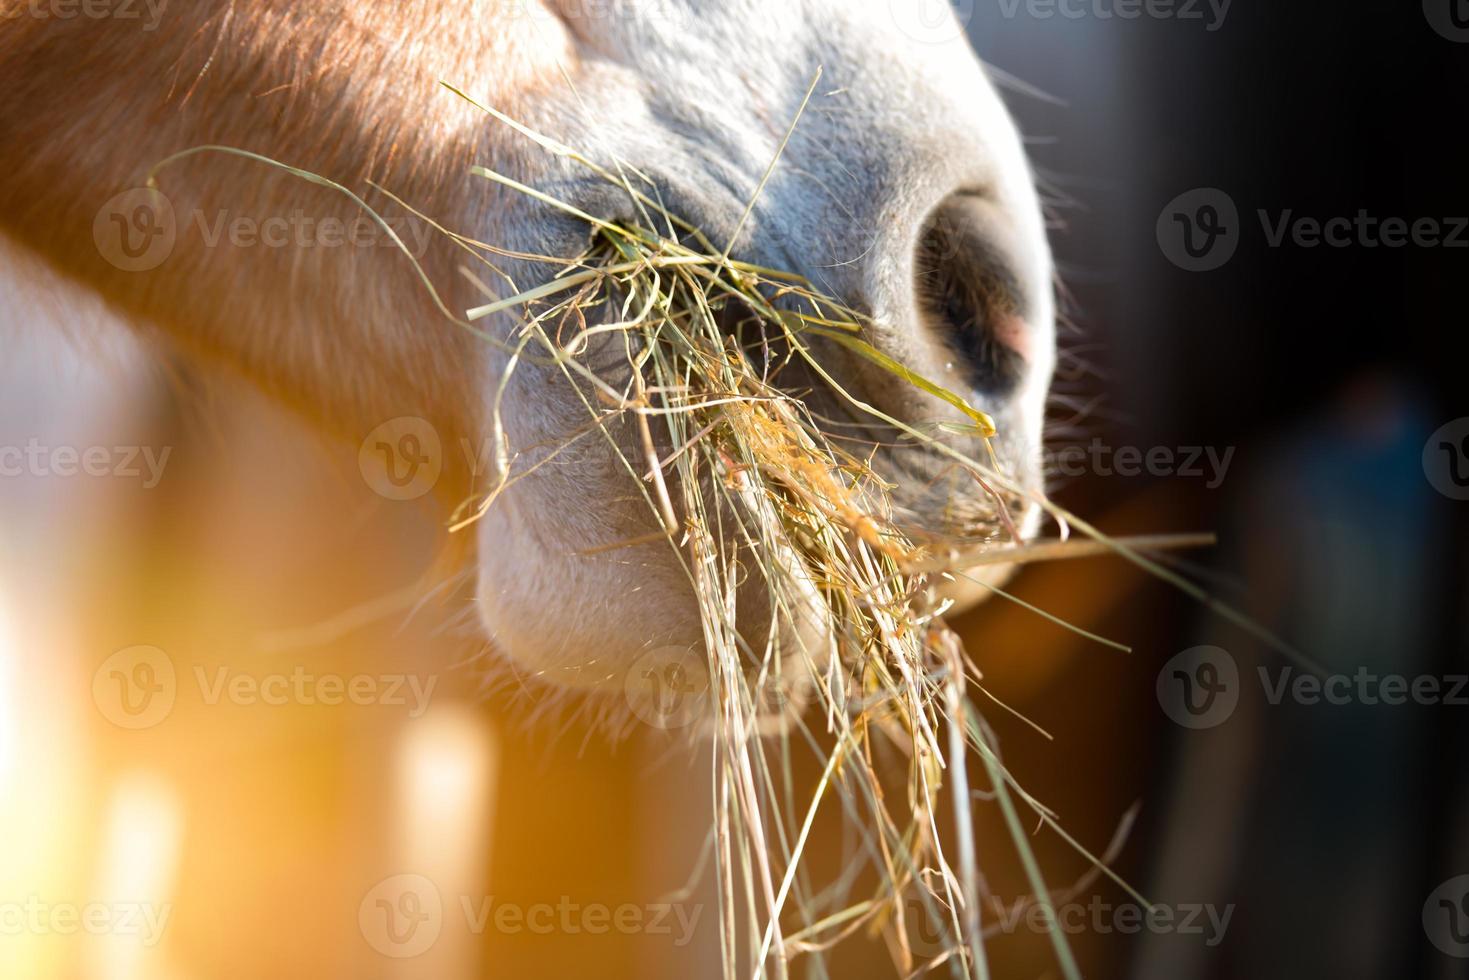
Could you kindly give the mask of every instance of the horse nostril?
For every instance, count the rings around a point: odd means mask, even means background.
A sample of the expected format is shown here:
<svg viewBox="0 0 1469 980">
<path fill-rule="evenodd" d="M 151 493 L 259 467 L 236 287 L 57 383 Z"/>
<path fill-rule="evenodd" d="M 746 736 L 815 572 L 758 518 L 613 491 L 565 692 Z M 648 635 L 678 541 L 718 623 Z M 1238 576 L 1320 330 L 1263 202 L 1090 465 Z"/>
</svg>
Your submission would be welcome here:
<svg viewBox="0 0 1469 980">
<path fill-rule="evenodd" d="M 915 288 L 919 310 L 931 329 L 965 360 L 976 388 L 988 394 L 1004 394 L 1018 387 L 1026 376 L 1031 332 L 1027 326 L 1023 287 L 1007 253 L 1003 225 L 991 204 L 976 196 L 960 192 L 946 199 L 926 220 L 915 254 Z"/>
</svg>

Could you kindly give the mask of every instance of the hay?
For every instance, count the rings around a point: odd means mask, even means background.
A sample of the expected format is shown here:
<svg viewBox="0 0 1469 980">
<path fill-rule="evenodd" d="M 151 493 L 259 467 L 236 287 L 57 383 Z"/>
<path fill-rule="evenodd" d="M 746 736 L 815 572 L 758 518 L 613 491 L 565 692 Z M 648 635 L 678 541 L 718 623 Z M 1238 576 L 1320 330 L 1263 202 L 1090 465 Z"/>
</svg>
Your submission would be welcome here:
<svg viewBox="0 0 1469 980">
<path fill-rule="evenodd" d="M 1068 841 L 1102 875 L 1108 866 L 1072 840 L 1007 771 L 971 694 L 982 682 L 932 587 L 981 564 L 1116 553 L 1204 599 L 1204 594 L 1141 552 L 1205 539 L 1113 541 L 1009 479 L 992 457 L 984 462 L 860 400 L 829 373 L 820 351 L 841 348 L 945 403 L 965 419 L 960 432 L 981 446 L 996 432 L 992 421 L 961 397 L 889 358 L 865 342 L 863 317 L 794 276 L 740 262 L 658 203 L 651 183 L 613 171 L 485 106 L 480 107 L 546 150 L 576 161 L 624 190 L 640 216 L 634 225 L 604 222 L 505 176 L 479 168 L 476 174 L 587 221 L 593 244 L 551 281 L 488 302 L 460 319 L 435 298 L 446 315 L 511 353 L 492 420 L 500 483 L 462 508 L 452 526 L 461 531 L 487 512 L 512 477 L 512 455 L 498 413 L 514 366 L 533 356 L 558 367 L 642 494 L 698 598 L 713 702 L 708 744 L 715 759 L 714 865 L 719 879 L 723 975 L 786 978 L 801 957 L 823 960 L 839 942 L 881 936 L 902 977 L 943 969 L 958 977 L 988 977 L 980 903 L 984 894 L 973 830 L 971 762 L 978 760 L 989 793 L 1005 819 L 1037 904 L 1049 907 L 1054 900 L 1031 849 L 1021 807 Z M 1012 508 L 1031 500 L 1092 540 L 1024 545 L 996 540 L 953 540 L 899 523 L 890 488 L 868 459 L 839 447 L 781 375 L 795 369 L 859 414 L 945 456 L 991 491 L 1001 528 Z M 836 809 L 858 840 L 854 855 L 877 884 L 855 895 L 857 876 L 817 884 L 804 859 L 821 808 Z M 734 595 L 748 576 L 756 575 L 780 623 L 819 623 L 818 630 L 774 629 L 757 642 L 737 623 Z M 352 196 L 392 236 L 392 229 L 355 194 L 332 181 L 229 147 L 199 147 L 164 161 L 211 150 L 249 157 Z M 797 792 L 790 777 L 792 753 L 804 748 L 819 754 L 822 776 L 808 795 Z M 465 250 L 472 282 L 495 266 L 496 250 L 442 228 Z M 521 313 L 510 339 L 482 333 L 472 324 L 506 310 Z M 642 451 L 628 459 L 605 425 L 610 416 L 628 420 Z M 1080 976 L 1063 932 L 1054 924 L 1049 936 L 1062 975 Z M 938 950 L 911 948 L 914 909 L 940 939 Z M 617 371 L 589 366 L 586 352 L 615 343 L 621 354 Z M 890 792 L 896 764 L 905 792 Z"/>
<path fill-rule="evenodd" d="M 516 351 L 531 343 L 560 367 L 596 419 L 611 411 L 632 416 L 644 448 L 639 459 L 622 458 L 686 571 L 698 599 L 713 694 L 717 853 L 724 974 L 785 977 L 798 956 L 818 957 L 848 936 L 883 933 L 901 976 L 947 964 L 957 976 L 987 976 L 979 909 L 981 893 L 966 762 L 969 748 L 979 752 L 1041 905 L 1051 901 L 1009 793 L 1009 780 L 965 688 L 979 677 L 929 589 L 940 556 L 896 523 L 890 488 L 865 460 L 834 445 L 803 399 L 781 384 L 782 372 L 798 364 L 856 411 L 939 444 L 858 399 L 831 376 L 813 344 L 828 341 L 960 410 L 972 438 L 986 440 L 996 433 L 990 417 L 865 343 L 863 318 L 798 278 L 735 261 L 625 177 L 594 167 L 638 204 L 642 225 L 602 222 L 490 170 L 475 173 L 585 219 L 595 230 L 592 248 L 553 281 L 468 312 L 471 322 L 505 310 L 523 310 Z M 873 896 L 859 901 L 814 886 L 800 870 L 821 806 L 837 806 L 866 839 L 860 850 L 879 879 Z M 759 575 L 777 618 L 789 624 L 816 617 L 834 646 L 800 644 L 798 630 L 771 629 L 758 647 L 736 619 L 734 595 L 748 574 Z M 794 736 L 824 755 L 822 776 L 810 799 L 798 803 L 787 775 Z M 592 334 L 618 336 L 624 359 L 616 386 L 581 360 Z M 876 738 L 900 746 L 908 792 L 892 798 L 874 761 Z M 905 915 L 920 907 L 943 941 L 925 960 L 912 951 Z M 1003 514 L 1025 495 L 996 469 L 958 458 L 987 487 L 1000 487 L 996 511 Z M 762 721 L 772 704 L 786 706 L 786 728 L 767 738 Z M 1079 975 L 1062 933 L 1052 932 L 1057 959 L 1067 977 Z M 944 853 L 940 826 L 947 822 L 959 844 L 955 858 Z M 815 709 L 803 715 L 788 707 L 814 695 Z M 940 791 L 947 778 L 953 812 L 942 812 Z M 579 157 L 517 126 L 543 146 Z M 806 717 L 820 718 L 821 733 L 806 728 Z"/>
</svg>

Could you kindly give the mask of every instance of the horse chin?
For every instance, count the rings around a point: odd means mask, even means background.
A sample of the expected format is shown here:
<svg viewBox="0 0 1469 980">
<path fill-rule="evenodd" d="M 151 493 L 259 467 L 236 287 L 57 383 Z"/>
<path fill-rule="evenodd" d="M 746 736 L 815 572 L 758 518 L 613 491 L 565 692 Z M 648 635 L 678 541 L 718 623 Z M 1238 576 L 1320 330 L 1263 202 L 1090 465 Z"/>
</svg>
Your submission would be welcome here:
<svg viewBox="0 0 1469 980">
<path fill-rule="evenodd" d="M 600 555 L 553 558 L 552 533 L 543 528 L 533 576 L 517 574 L 512 545 L 483 539 L 476 594 L 481 620 L 504 678 L 538 691 L 548 704 L 563 696 L 593 706 L 592 714 L 620 733 L 643 726 L 688 735 L 712 735 L 727 718 L 729 696 L 742 685 L 750 694 L 739 701 L 749 712 L 743 722 L 768 735 L 787 729 L 814 699 L 815 688 L 837 654 L 831 611 L 809 573 L 794 553 L 761 558 L 762 573 L 748 576 L 735 591 L 735 636 L 707 628 L 695 587 L 666 540 Z M 679 710 L 676 723 L 650 707 L 644 681 L 675 676 L 696 682 L 701 703 L 696 710 Z M 711 607 L 707 618 L 716 621 L 720 611 Z"/>
<path fill-rule="evenodd" d="M 1017 575 L 1021 567 L 1018 563 L 985 564 L 936 578 L 934 589 L 935 598 L 948 604 L 948 615 L 956 616 L 971 611 L 988 601 Z M 1027 508 L 1023 518 L 1016 522 L 1016 529 L 1020 537 L 1019 546 L 1032 541 L 1039 535 L 1044 515 L 1039 504 L 1032 504 Z"/>
</svg>

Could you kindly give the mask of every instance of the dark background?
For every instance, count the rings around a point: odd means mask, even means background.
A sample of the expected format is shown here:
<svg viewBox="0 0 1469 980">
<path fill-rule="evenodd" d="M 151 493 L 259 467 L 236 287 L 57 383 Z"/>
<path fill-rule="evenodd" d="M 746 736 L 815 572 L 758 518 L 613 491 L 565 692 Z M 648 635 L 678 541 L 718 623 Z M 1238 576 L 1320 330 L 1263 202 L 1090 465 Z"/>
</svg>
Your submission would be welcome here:
<svg viewBox="0 0 1469 980">
<path fill-rule="evenodd" d="M 1154 18 L 1040 17 L 989 2 L 974 5 L 969 34 L 984 61 L 1025 84 L 1004 86 L 1050 199 L 1068 317 L 1057 408 L 1060 443 L 1236 449 L 1226 481 L 1212 491 L 1199 480 L 1089 476 L 1062 485 L 1057 499 L 1117 532 L 1218 530 L 1222 546 L 1188 560 L 1188 572 L 1332 671 L 1446 675 L 1469 671 L 1465 539 L 1469 508 L 1434 491 L 1421 458 L 1432 432 L 1469 412 L 1462 374 L 1469 248 L 1268 247 L 1256 210 L 1308 217 L 1448 218 L 1467 215 L 1469 46 L 1438 35 L 1418 3 L 1296 4 L 1237 0 L 1215 32 L 1204 21 Z M 1267 704 L 1253 675 L 1286 662 L 1163 584 L 1116 585 L 1115 610 L 1087 623 L 1136 649 L 1128 658 L 1100 648 L 1047 661 L 1056 677 L 1015 694 L 1026 714 L 1063 735 L 1047 744 L 1010 732 L 1006 749 L 1091 847 L 1102 847 L 1132 801 L 1142 805 L 1118 866 L 1154 902 L 1235 904 L 1226 940 L 1213 949 L 1182 936 L 1082 936 L 1074 941 L 1088 977 L 1198 978 L 1469 977 L 1469 962 L 1436 951 L 1421 920 L 1425 899 L 1445 880 L 1469 872 L 1469 707 Z M 1240 663 L 1242 706 L 1219 728 L 1194 732 L 1169 722 L 1153 690 L 1159 670 L 1176 653 L 1205 642 L 1223 647 Z M 1160 249 L 1154 226 L 1170 201 L 1193 188 L 1219 188 L 1240 211 L 1239 250 L 1221 269 L 1193 273 L 1174 266 Z M 1023 576 L 1016 589 L 1050 608 L 1072 604 L 1113 570 L 1087 581 Z M 1044 950 L 998 940 L 997 976 L 1045 974 Z M 970 641 L 995 635 L 976 622 Z"/>
</svg>

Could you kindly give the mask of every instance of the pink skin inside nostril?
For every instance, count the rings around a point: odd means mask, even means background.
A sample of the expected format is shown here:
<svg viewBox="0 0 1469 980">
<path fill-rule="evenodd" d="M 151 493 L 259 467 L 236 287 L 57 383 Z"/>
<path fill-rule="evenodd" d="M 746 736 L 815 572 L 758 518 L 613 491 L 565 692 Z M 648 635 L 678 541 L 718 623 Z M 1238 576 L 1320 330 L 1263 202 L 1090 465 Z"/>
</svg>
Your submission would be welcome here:
<svg viewBox="0 0 1469 980">
<path fill-rule="evenodd" d="M 1034 333 L 1022 316 L 1011 313 L 997 314 L 991 324 L 991 332 L 995 341 L 1018 354 L 1027 361 L 1033 361 L 1034 345 Z"/>
</svg>

